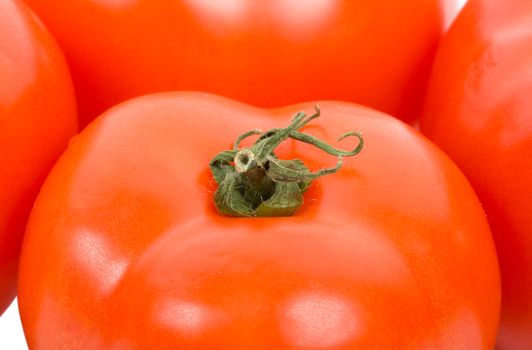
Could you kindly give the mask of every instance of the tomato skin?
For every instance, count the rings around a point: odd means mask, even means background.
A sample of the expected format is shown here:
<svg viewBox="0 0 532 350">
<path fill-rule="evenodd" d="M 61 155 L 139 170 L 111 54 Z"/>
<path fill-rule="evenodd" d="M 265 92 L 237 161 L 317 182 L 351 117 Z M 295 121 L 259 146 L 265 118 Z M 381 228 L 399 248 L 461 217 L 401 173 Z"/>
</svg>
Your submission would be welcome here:
<svg viewBox="0 0 532 350">
<path fill-rule="evenodd" d="M 426 106 L 421 123 L 421 130 L 433 140 L 456 161 L 473 185 L 487 213 L 494 236 L 502 270 L 502 302 L 501 325 L 497 349 L 506 350 L 532 349 L 532 203 L 532 118 L 532 28 L 531 24 L 532 2 L 524 0 L 499 1 L 485 0 L 471 0 L 457 20 L 444 40 L 438 53 L 428 93 Z"/>
<path fill-rule="evenodd" d="M 16 295 L 16 280 L 19 252 L 26 221 L 40 185 L 60 153 L 66 148 L 67 140 L 77 131 L 77 119 L 73 87 L 66 64 L 55 41 L 29 9 L 17 1 L 8 0 L 0 2 L 0 209 L 0 315 Z"/>
<path fill-rule="evenodd" d="M 367 105 L 410 121 L 417 117 L 435 49 L 444 27 L 446 8 L 455 7 L 457 0 L 415 0 L 399 2 L 395 0 L 318 0 L 312 1 L 290 0 L 233 0 L 229 1 L 189 0 L 129 0 L 113 1 L 91 0 L 27 0 L 56 36 L 64 49 L 73 73 L 83 126 L 109 107 L 128 98 L 154 92 L 173 90 L 190 90 L 211 92 L 263 107 L 275 107 L 318 99 L 347 100 Z"/>
<path fill-rule="evenodd" d="M 450 349 L 458 343 L 468 349 L 493 349 L 498 323 L 500 294 L 497 258 L 487 222 L 473 190 L 453 163 L 417 132 L 397 120 L 367 108 L 340 102 L 319 102 L 323 114 L 306 131 L 329 142 L 347 130 L 358 130 L 364 135 L 366 146 L 356 158 L 347 160 L 339 173 L 317 180 L 305 195 L 305 204 L 295 216 L 284 218 L 230 218 L 217 214 L 212 199 L 215 184 L 207 164 L 221 150 L 228 149 L 238 134 L 258 127 L 264 130 L 284 125 L 297 110 L 313 111 L 315 102 L 270 110 L 259 109 L 220 97 L 197 93 L 165 93 L 136 98 L 113 108 L 75 137 L 49 176 L 37 200 L 26 233 L 21 261 L 19 305 L 28 345 L 33 349 L 142 348 L 220 349 Z M 312 169 L 333 165 L 336 159 L 314 148 L 289 141 L 277 153 L 282 159 L 299 158 Z"/>
</svg>

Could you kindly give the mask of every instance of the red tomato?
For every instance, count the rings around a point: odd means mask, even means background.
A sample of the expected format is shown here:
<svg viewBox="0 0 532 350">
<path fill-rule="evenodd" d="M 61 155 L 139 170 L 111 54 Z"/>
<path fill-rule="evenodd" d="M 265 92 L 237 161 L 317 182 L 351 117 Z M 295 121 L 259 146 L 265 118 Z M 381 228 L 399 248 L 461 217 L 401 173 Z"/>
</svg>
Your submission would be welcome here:
<svg viewBox="0 0 532 350">
<path fill-rule="evenodd" d="M 437 57 L 421 127 L 423 131 L 447 152 L 458 164 L 472 183 L 487 213 L 496 243 L 502 271 L 502 303 L 501 326 L 498 341 L 498 349 L 506 350 L 532 349 L 532 24 L 532 3 L 528 0 L 471 0 L 443 42 Z"/>
<path fill-rule="evenodd" d="M 16 294 L 16 279 L 17 263 L 25 224 L 38 190 L 47 173 L 58 156 L 66 147 L 68 139 L 77 131 L 77 120 L 73 88 L 66 64 L 55 42 L 35 16 L 23 5 L 16 1 L 6 0 L 0 2 L 0 314 L 4 311 Z"/>
<path fill-rule="evenodd" d="M 218 215 L 211 196 L 216 187 L 209 169 L 209 161 L 244 131 L 259 128 L 266 130 L 285 125 L 298 110 L 313 111 L 314 102 L 266 111 L 227 99 L 197 93 L 165 93 L 138 98 L 111 109 L 76 137 L 48 177 L 34 208 L 24 242 L 20 275 L 20 309 L 29 347 L 37 349 L 305 349 L 493 349 L 498 325 L 500 293 L 497 258 L 487 221 L 476 196 L 463 175 L 446 156 L 413 129 L 379 112 L 347 103 L 321 102 L 322 116 L 305 130 L 326 141 L 350 130 L 362 132 L 366 146 L 357 157 L 344 159 L 344 167 L 336 174 L 316 180 L 305 195 L 305 202 L 295 216 L 279 218 L 235 218 Z M 334 157 L 299 142 L 287 141 L 277 153 L 280 159 L 300 159 L 313 170 L 334 164 Z"/>
<path fill-rule="evenodd" d="M 72 69 L 83 125 L 113 105 L 128 98 L 148 93 L 169 90 L 192 90 L 212 92 L 263 107 L 273 107 L 317 99 L 345 100 L 365 104 L 410 121 L 417 116 L 437 42 L 443 31 L 445 9 L 455 7 L 458 0 L 270 0 L 266 1 L 248 0 L 26 0 L 56 35 L 64 50 Z"/>
</svg>

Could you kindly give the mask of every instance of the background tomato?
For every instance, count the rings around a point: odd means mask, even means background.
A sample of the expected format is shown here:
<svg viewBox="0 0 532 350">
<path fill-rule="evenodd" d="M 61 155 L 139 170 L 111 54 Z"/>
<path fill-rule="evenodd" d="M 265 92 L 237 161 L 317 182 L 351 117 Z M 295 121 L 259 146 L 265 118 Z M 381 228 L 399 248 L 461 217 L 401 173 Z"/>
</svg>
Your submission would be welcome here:
<svg viewBox="0 0 532 350">
<path fill-rule="evenodd" d="M 170 90 L 192 90 L 212 92 L 263 107 L 279 106 L 316 99 L 329 99 L 353 101 L 374 107 L 409 121 L 417 117 L 437 41 L 443 32 L 444 14 L 455 8 L 458 0 L 312 0 L 216 0 L 127 0 L 113 1 L 91 0 L 27 0 L 56 36 L 64 49 L 73 73 L 83 125 L 117 102 L 146 93 Z"/>
<path fill-rule="evenodd" d="M 4 0 L 0 2 L 0 208 L 0 315 L 16 295 L 16 276 L 17 264 L 24 227 L 38 189 L 55 160 L 64 149 L 70 136 L 76 132 L 77 121 L 73 88 L 65 61 L 55 42 L 35 16 L 23 5 L 17 1 Z"/>
<path fill-rule="evenodd" d="M 500 293 L 496 255 L 486 218 L 471 187 L 457 168 L 445 155 L 414 130 L 395 119 L 375 111 L 347 103 L 321 102 L 322 116 L 305 130 L 326 141 L 354 129 L 363 133 L 366 146 L 358 156 L 347 159 L 339 173 L 316 180 L 305 195 L 305 204 L 295 216 L 282 218 L 232 218 L 218 215 L 211 199 L 215 186 L 207 164 L 218 152 L 228 149 L 237 135 L 258 127 L 264 130 L 286 125 L 296 111 L 313 112 L 313 102 L 274 110 L 259 109 L 219 97 L 189 93 L 167 93 L 138 98 L 111 109 L 75 138 L 47 179 L 32 214 L 23 246 L 19 302 L 26 335 L 31 349 L 144 348 L 217 349 L 489 349 L 493 349 L 498 324 Z M 299 158 L 312 169 L 333 165 L 335 158 L 307 145 L 289 141 L 277 152 L 281 159 Z"/>
<path fill-rule="evenodd" d="M 525 0 L 496 1 L 492 0 L 472 0 L 468 4 L 444 40 L 438 54 L 428 94 L 427 103 L 421 125 L 423 131 L 439 145 L 455 160 L 471 181 L 487 212 L 496 242 L 502 270 L 502 317 L 498 345 L 501 350 L 532 349 L 532 96 L 532 2 Z"/>
</svg>

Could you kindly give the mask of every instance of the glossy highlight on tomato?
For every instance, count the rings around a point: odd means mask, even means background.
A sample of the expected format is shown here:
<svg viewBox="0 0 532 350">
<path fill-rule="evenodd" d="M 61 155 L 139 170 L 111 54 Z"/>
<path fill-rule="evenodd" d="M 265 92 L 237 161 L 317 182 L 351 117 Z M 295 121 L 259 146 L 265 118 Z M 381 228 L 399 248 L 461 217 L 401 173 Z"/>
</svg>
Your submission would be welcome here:
<svg viewBox="0 0 532 350">
<path fill-rule="evenodd" d="M 276 107 L 318 99 L 327 99 L 351 101 L 373 107 L 408 121 L 417 117 L 434 53 L 450 8 L 456 8 L 457 0 L 266 0 L 68 0 L 26 0 L 60 41 L 73 73 L 83 126 L 113 105 L 126 99 L 148 93 L 172 90 L 190 90 L 211 92 L 263 107 Z"/>
<path fill-rule="evenodd" d="M 321 101 L 268 110 L 201 93 L 165 93 L 136 98 L 110 109 L 75 138 L 52 171 L 37 200 L 24 241 L 20 275 L 19 303 L 25 333 L 31 349 L 137 349 L 160 348 L 199 349 L 449 349 L 459 345 L 469 349 L 493 349 L 499 318 L 500 286 L 497 260 L 486 217 L 472 189 L 457 167 L 441 152 L 416 131 L 394 118 L 367 108 L 347 103 Z M 212 200 L 216 186 L 208 164 L 217 153 L 230 148 L 238 135 L 256 128 L 267 130 L 287 125 L 296 112 L 313 113 L 316 104 L 320 104 L 322 115 L 302 130 L 334 145 L 334 139 L 348 130 L 362 133 L 366 145 L 356 157 L 346 159 L 340 172 L 316 180 L 304 195 L 304 204 L 293 217 L 237 218 L 219 215 Z M 300 159 L 312 170 L 333 166 L 337 159 L 309 145 L 287 140 L 276 153 L 282 159 Z M 355 148 L 347 139 L 336 146 L 345 149 Z"/>
<path fill-rule="evenodd" d="M 18 0 L 1 0 L 0 5 L 0 315 L 13 299 L 16 293 L 18 258 L 26 221 L 41 184 L 54 162 L 66 147 L 68 140 L 77 131 L 77 119 L 73 87 L 66 63 L 56 43 L 42 24 L 28 8 Z"/>
<path fill-rule="evenodd" d="M 498 1 L 494 0 L 470 0 L 444 40 L 438 53 L 428 93 L 426 106 L 420 129 L 455 160 L 473 185 L 486 211 L 494 236 L 501 265 L 502 295 L 501 327 L 498 339 L 497 350 L 532 350 L 532 95 L 532 2 L 525 0 Z"/>
</svg>

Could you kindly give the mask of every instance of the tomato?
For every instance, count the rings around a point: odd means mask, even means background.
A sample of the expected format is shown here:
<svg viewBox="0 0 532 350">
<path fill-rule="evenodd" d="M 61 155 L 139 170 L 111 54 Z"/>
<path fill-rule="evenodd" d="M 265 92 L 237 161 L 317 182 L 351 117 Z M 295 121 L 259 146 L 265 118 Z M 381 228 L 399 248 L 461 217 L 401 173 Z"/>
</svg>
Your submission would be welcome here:
<svg viewBox="0 0 532 350">
<path fill-rule="evenodd" d="M 212 196 L 217 187 L 208 164 L 219 151 L 229 150 L 235 137 L 251 129 L 269 130 L 284 125 L 297 111 L 313 112 L 315 103 L 306 103 L 278 109 L 260 109 L 231 100 L 200 93 L 162 93 L 133 99 L 109 110 L 75 138 L 47 178 L 32 213 L 24 241 L 21 261 L 19 302 L 25 334 L 31 349 L 146 349 L 151 348 L 210 349 L 449 349 L 458 346 L 468 349 L 493 349 L 498 325 L 500 285 L 496 254 L 486 217 L 472 189 L 457 167 L 414 129 L 380 112 L 348 103 L 320 102 L 322 114 L 303 131 L 328 142 L 346 131 L 359 131 L 366 145 L 356 157 L 346 158 L 339 172 L 315 180 L 305 194 L 303 206 L 291 217 L 234 218 L 217 213 Z M 300 159 L 313 171 L 336 163 L 332 156 L 298 141 L 285 141 L 276 153 L 280 159 Z"/>
<path fill-rule="evenodd" d="M 422 130 L 455 160 L 472 183 L 487 213 L 494 236 L 500 261 L 502 281 L 502 300 L 501 327 L 498 339 L 498 349 L 506 350 L 532 349 L 532 98 L 532 2 L 525 0 L 514 0 L 502 2 L 493 0 L 471 0 L 444 40 L 438 53 L 428 94 L 426 107 L 421 123 Z"/>
<path fill-rule="evenodd" d="M 118 1 L 86 0 L 26 0 L 56 35 L 64 49 L 74 77 L 82 121 L 84 125 L 109 107 L 128 98 L 152 92 L 171 90 L 191 90 L 212 92 L 263 107 L 274 107 L 316 99 L 348 100 L 368 105 L 411 121 L 417 116 L 437 42 L 443 31 L 446 10 L 456 6 L 457 0 L 312 0 L 216 0 L 122 0 Z"/>
<path fill-rule="evenodd" d="M 6 0 L 0 2 L 0 315 L 16 295 L 17 263 L 25 224 L 40 185 L 54 162 L 66 147 L 68 139 L 76 132 L 77 126 L 76 108 L 72 83 L 65 61 L 56 43 L 37 18 L 23 5 L 16 1 Z"/>
</svg>

